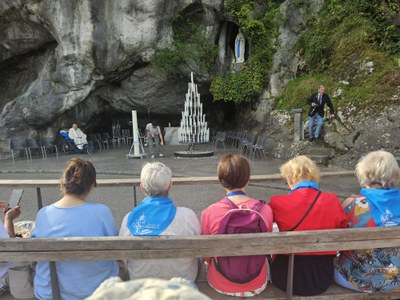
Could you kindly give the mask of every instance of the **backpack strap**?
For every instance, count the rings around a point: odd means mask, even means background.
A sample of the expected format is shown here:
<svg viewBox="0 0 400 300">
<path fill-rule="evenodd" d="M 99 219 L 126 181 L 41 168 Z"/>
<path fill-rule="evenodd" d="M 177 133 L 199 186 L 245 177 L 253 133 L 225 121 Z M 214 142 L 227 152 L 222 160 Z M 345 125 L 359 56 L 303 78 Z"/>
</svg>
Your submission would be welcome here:
<svg viewBox="0 0 400 300">
<path fill-rule="evenodd" d="M 291 229 L 288 231 L 294 231 L 301 223 L 306 217 L 309 213 L 319 197 L 321 193 L 321 191 L 318 191 L 318 192 L 315 198 L 310 206 L 304 215 L 298 223 Z"/>
<path fill-rule="evenodd" d="M 228 205 L 230 209 L 236 209 L 239 207 L 234 203 L 233 203 L 229 198 L 225 197 L 221 199 L 221 202 Z"/>
</svg>

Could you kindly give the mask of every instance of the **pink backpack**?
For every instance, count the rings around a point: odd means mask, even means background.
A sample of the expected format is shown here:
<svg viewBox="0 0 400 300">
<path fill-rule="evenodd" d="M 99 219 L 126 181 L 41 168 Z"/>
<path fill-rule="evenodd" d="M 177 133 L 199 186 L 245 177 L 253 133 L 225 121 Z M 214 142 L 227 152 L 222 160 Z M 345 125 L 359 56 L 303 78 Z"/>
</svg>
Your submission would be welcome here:
<svg viewBox="0 0 400 300">
<path fill-rule="evenodd" d="M 232 201 L 227 198 L 223 198 L 220 202 L 227 204 L 231 208 L 226 213 L 222 219 L 219 226 L 218 234 L 234 234 L 268 232 L 268 227 L 264 219 L 260 213 L 265 203 L 261 200 L 250 208 L 247 204 L 236 206 Z M 266 260 L 266 255 L 255 255 L 253 256 L 243 256 L 221 257 L 215 258 L 215 264 L 218 271 L 228 279 L 233 282 L 240 283 L 246 283 L 258 276 Z"/>
</svg>

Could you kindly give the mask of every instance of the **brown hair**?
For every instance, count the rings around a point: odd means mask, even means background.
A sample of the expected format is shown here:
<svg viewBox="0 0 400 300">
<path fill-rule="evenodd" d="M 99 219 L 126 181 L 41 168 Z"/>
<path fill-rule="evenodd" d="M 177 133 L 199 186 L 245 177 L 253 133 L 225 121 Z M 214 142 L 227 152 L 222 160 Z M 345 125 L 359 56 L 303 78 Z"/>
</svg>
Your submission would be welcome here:
<svg viewBox="0 0 400 300">
<path fill-rule="evenodd" d="M 70 194 L 81 195 L 89 192 L 92 187 L 97 185 L 96 180 L 96 171 L 93 165 L 90 161 L 77 158 L 73 158 L 65 164 L 63 174 L 61 180 L 63 187 L 63 194 Z"/>
<path fill-rule="evenodd" d="M 217 175 L 220 182 L 223 187 L 227 189 L 232 189 L 243 188 L 249 182 L 250 176 L 250 165 L 248 161 L 244 156 L 237 154 L 224 154 L 220 160 L 217 170 Z"/>
</svg>

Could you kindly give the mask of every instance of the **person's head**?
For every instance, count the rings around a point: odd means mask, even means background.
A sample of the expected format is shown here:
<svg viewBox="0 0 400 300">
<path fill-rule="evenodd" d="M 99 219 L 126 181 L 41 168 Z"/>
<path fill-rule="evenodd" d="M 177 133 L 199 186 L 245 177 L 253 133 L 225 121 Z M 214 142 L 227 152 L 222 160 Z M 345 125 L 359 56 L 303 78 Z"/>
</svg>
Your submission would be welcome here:
<svg viewBox="0 0 400 300">
<path fill-rule="evenodd" d="M 171 169 L 164 164 L 160 162 L 154 162 L 152 163 L 146 163 L 143 167 L 141 171 L 141 189 L 144 194 L 148 197 L 167 197 L 172 184 L 172 174 Z"/>
<path fill-rule="evenodd" d="M 75 121 L 72 125 L 72 129 L 73 128 L 76 130 L 78 127 L 78 125 Z"/>
<path fill-rule="evenodd" d="M 96 171 L 93 165 L 90 161 L 78 158 L 73 158 L 65 164 L 64 169 L 61 180 L 61 188 L 63 195 L 68 194 L 78 195 L 80 196 L 88 194 L 92 188 L 96 186 Z"/>
<path fill-rule="evenodd" d="M 250 165 L 247 159 L 241 155 L 237 154 L 226 154 L 221 157 L 217 169 L 217 175 L 220 182 L 223 187 L 228 190 L 241 189 L 247 186 L 249 182 L 250 178 Z"/>
<path fill-rule="evenodd" d="M 320 95 L 324 94 L 325 90 L 325 86 L 324 85 L 320 85 L 318 90 L 319 94 L 322 94 Z"/>
<path fill-rule="evenodd" d="M 158 122 L 154 120 L 151 122 L 151 123 L 154 129 L 155 128 L 158 126 Z"/>
<path fill-rule="evenodd" d="M 306 156 L 297 156 L 287 162 L 280 167 L 280 172 L 287 182 L 290 188 L 292 188 L 299 183 L 303 181 L 307 181 L 318 182 L 320 178 L 320 174 L 319 169 L 315 163 L 311 159 Z"/>
<path fill-rule="evenodd" d="M 394 156 L 390 153 L 384 150 L 369 152 L 368 154 L 361 158 L 356 166 L 355 173 L 359 183 L 361 187 L 376 187 L 393 188 L 399 185 L 400 181 L 400 169 L 398 164 Z"/>
</svg>

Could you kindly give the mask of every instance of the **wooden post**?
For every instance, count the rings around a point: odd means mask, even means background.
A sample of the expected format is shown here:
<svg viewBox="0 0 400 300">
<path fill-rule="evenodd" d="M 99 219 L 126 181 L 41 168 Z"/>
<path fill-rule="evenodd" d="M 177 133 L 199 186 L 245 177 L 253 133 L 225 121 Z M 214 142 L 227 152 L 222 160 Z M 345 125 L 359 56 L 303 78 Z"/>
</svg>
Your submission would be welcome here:
<svg viewBox="0 0 400 300">
<path fill-rule="evenodd" d="M 50 271 L 50 275 L 52 291 L 52 299 L 55 300 L 61 300 L 60 290 L 59 286 L 58 277 L 56 269 L 56 265 L 55 261 L 50 261 L 49 264 Z"/>
<path fill-rule="evenodd" d="M 137 205 L 137 198 L 136 185 L 133 186 L 133 191 L 134 203 L 134 207 L 138 206 Z"/>
<path fill-rule="evenodd" d="M 294 263 L 294 255 L 292 252 L 290 255 L 289 253 L 288 264 L 287 282 L 286 293 L 286 298 L 289 300 L 293 299 L 292 298 L 293 292 L 293 281 Z"/>
<path fill-rule="evenodd" d="M 37 196 L 38 208 L 39 211 L 43 206 L 41 192 L 41 191 L 40 187 L 38 187 L 36 188 L 37 192 Z"/>
<path fill-rule="evenodd" d="M 299 109 L 292 109 L 291 111 L 294 115 L 294 141 L 296 142 L 300 141 L 304 139 L 304 130 L 303 119 L 302 115 L 304 111 L 302 108 L 297 108 Z"/>
</svg>

